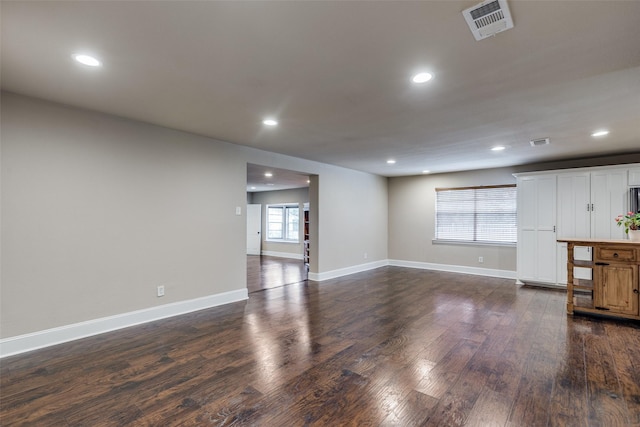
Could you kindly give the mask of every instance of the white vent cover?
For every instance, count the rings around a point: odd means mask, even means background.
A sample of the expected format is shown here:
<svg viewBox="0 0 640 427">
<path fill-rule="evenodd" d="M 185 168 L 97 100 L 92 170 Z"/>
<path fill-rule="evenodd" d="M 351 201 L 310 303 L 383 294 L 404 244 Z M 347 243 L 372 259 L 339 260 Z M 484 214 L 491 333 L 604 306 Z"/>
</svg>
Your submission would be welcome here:
<svg viewBox="0 0 640 427">
<path fill-rule="evenodd" d="M 536 147 L 544 145 L 549 145 L 550 143 L 550 139 L 548 138 L 540 138 L 542 139 L 538 139 L 530 140 L 530 144 L 532 147 Z"/>
<path fill-rule="evenodd" d="M 475 6 L 465 10 L 462 13 L 476 40 L 481 40 L 514 27 L 513 22 L 506 0 L 487 0 Z"/>
</svg>

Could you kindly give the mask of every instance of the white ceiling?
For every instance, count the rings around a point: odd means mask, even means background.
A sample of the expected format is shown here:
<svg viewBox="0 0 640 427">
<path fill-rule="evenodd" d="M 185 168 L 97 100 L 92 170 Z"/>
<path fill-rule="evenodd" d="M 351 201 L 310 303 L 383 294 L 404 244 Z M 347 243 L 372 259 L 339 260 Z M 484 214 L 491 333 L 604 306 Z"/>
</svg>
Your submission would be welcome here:
<svg viewBox="0 0 640 427">
<path fill-rule="evenodd" d="M 393 2 L 336 1 L 330 2 L 189 2 L 113 1 L 107 2 L 1 1 L 2 46 L 1 83 L 6 90 L 165 126 L 248 146 L 388 176 L 418 174 L 427 169 L 435 173 L 640 151 L 640 1 L 509 1 L 515 27 L 486 40 L 475 41 L 460 12 L 477 1 L 447 1 Z M 95 54 L 104 65 L 94 70 L 74 63 L 70 55 L 80 51 Z M 413 73 L 426 69 L 435 75 L 431 82 L 418 86 L 409 81 Z M 552 145 L 532 148 L 529 139 L 551 137 Z M 260 123 L 267 116 L 278 118 L 280 125 L 269 129 Z M 611 134 L 597 140 L 589 135 L 598 128 L 609 128 Z M 503 153 L 489 150 L 495 143 L 509 146 Z M 395 165 L 386 165 L 388 157 L 398 160 Z"/>
<path fill-rule="evenodd" d="M 247 164 L 247 192 L 256 192 L 282 190 L 287 189 L 309 187 L 309 178 L 308 174 L 292 171 L 252 164 Z M 268 173 L 272 176 L 267 176 Z"/>
</svg>

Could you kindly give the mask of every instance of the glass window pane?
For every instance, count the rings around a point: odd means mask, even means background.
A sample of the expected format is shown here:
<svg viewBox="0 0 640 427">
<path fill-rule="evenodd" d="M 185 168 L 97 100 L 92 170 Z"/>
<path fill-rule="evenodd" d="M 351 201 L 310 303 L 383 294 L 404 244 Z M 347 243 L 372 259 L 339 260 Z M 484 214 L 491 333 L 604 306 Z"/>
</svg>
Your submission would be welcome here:
<svg viewBox="0 0 640 427">
<path fill-rule="evenodd" d="M 298 241 L 299 237 L 299 208 L 295 208 L 289 207 L 287 210 L 287 234 L 286 238 L 289 240 L 293 240 Z"/>
<path fill-rule="evenodd" d="M 283 239 L 283 207 L 268 207 L 267 230 L 267 239 Z"/>
</svg>

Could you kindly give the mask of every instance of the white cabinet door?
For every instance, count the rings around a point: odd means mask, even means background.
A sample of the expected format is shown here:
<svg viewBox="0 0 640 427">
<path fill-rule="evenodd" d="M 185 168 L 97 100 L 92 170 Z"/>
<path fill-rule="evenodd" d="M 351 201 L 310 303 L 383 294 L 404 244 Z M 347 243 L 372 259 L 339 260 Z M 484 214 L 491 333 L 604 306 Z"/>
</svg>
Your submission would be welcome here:
<svg viewBox="0 0 640 427">
<path fill-rule="evenodd" d="M 592 206 L 591 219 L 591 238 L 602 239 L 623 239 L 626 237 L 622 227 L 618 227 L 614 219 L 618 215 L 627 212 L 627 199 L 628 195 L 627 180 L 627 173 L 624 169 L 617 171 L 611 171 L 593 172 L 591 175 L 591 202 Z"/>
<path fill-rule="evenodd" d="M 517 251 L 517 267 L 518 279 L 522 281 L 538 281 L 537 252 L 537 232 L 530 230 L 523 230 L 518 238 Z"/>
<path fill-rule="evenodd" d="M 560 238 L 589 238 L 591 233 L 590 216 L 590 173 L 579 173 L 579 174 L 558 175 L 558 191 L 557 195 L 558 211 L 558 225 L 557 236 Z"/>
<path fill-rule="evenodd" d="M 557 179 L 557 220 L 558 224 L 557 235 L 558 238 L 586 238 L 590 237 L 591 228 L 590 221 L 590 173 L 586 172 L 585 173 L 567 174 L 560 174 Z M 567 285 L 567 243 L 558 243 L 557 248 L 557 283 Z"/>
<path fill-rule="evenodd" d="M 633 168 L 628 171 L 628 185 L 633 187 L 637 187 L 640 186 L 640 168 Z"/>
<path fill-rule="evenodd" d="M 542 176 L 538 177 L 537 199 L 538 245 L 537 251 L 538 269 L 538 280 L 543 282 L 556 283 L 556 251 L 557 247 L 556 236 L 556 220 L 557 216 L 556 205 L 556 192 L 557 188 L 556 179 L 556 175 L 550 176 Z"/>
<path fill-rule="evenodd" d="M 540 175 L 542 176 L 524 177 L 518 179 L 518 246 L 517 250 L 518 260 L 518 279 L 525 281 L 556 283 L 556 175 Z"/>
<path fill-rule="evenodd" d="M 517 262 L 518 278 L 523 281 L 530 280 L 536 280 L 537 274 L 536 256 L 537 252 L 537 211 L 536 207 L 537 197 L 537 180 L 534 176 L 518 179 L 517 194 L 518 235 L 517 248 Z"/>
</svg>

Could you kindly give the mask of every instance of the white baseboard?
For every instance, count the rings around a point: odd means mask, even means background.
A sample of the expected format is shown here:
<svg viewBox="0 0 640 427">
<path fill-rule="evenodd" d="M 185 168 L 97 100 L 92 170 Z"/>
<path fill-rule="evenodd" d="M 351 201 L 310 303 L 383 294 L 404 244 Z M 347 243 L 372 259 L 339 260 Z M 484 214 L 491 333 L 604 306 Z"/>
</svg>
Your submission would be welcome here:
<svg viewBox="0 0 640 427">
<path fill-rule="evenodd" d="M 539 282 L 526 280 L 522 281 L 521 279 L 517 279 L 516 282 L 517 285 L 526 285 L 538 287 L 542 287 L 556 289 L 562 289 L 566 290 L 568 285 L 561 283 Z"/>
<path fill-rule="evenodd" d="M 380 260 L 382 261 L 377 261 L 348 267 L 320 273 L 316 273 L 308 272 L 308 279 L 312 281 L 322 281 L 336 278 L 352 274 L 370 270 L 381 267 L 389 265 L 387 260 Z"/>
<path fill-rule="evenodd" d="M 482 268 L 463 266 L 399 260 L 383 260 L 320 273 L 315 273 L 309 272 L 308 279 L 312 281 L 322 281 L 336 278 L 385 266 L 393 266 L 433 270 L 475 275 L 511 279 L 516 279 L 516 271 Z"/>
<path fill-rule="evenodd" d="M 87 321 L 13 337 L 5 338 L 0 340 L 0 358 L 6 357 L 67 342 L 136 325 L 218 306 L 248 299 L 248 290 L 245 288 L 190 300 L 182 301 L 102 318 Z"/>
<path fill-rule="evenodd" d="M 303 260 L 303 256 L 302 254 L 292 253 L 283 252 L 269 251 L 262 251 L 260 255 L 269 256 L 283 258 L 288 258 L 292 259 Z"/>
<path fill-rule="evenodd" d="M 483 276 L 492 277 L 511 279 L 516 279 L 516 271 L 493 269 L 482 268 L 454 265 L 438 264 L 432 263 L 397 260 L 389 260 L 388 266 L 394 266 L 423 269 L 442 271 Z"/>
</svg>

